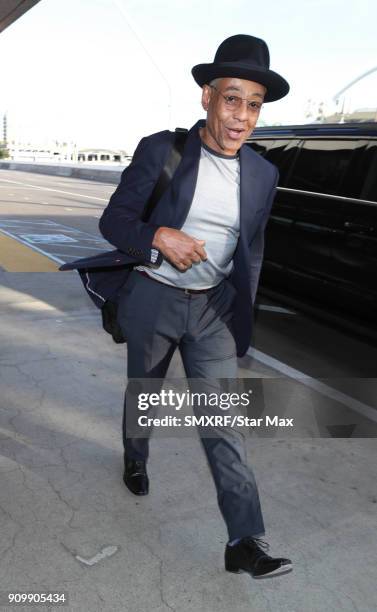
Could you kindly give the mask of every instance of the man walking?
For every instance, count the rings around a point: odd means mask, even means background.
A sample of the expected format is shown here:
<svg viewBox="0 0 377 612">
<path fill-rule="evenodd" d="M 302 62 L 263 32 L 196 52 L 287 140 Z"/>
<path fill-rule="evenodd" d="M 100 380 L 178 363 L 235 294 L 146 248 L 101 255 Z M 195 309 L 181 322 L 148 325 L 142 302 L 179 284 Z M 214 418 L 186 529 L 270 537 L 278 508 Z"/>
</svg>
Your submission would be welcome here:
<svg viewBox="0 0 377 612">
<path fill-rule="evenodd" d="M 100 220 L 100 230 L 105 238 L 123 252 L 134 256 L 136 264 L 122 292 L 119 307 L 119 322 L 127 338 L 128 350 L 128 378 L 164 379 L 175 348 L 180 350 L 187 379 L 237 378 L 237 356 L 243 356 L 249 347 L 252 328 L 252 313 L 263 256 L 264 232 L 274 197 L 278 176 L 277 169 L 249 148 L 242 146 L 255 127 L 263 103 L 280 99 L 289 92 L 288 83 L 279 75 L 269 69 L 269 50 L 264 40 L 246 35 L 236 35 L 225 40 L 218 49 L 213 63 L 196 65 L 191 72 L 202 91 L 202 104 L 207 120 L 199 121 L 188 133 L 182 159 L 168 188 L 153 211 L 148 222 L 142 221 L 142 214 L 171 149 L 174 134 L 166 131 L 143 138 Z M 257 487 L 252 471 L 247 465 L 243 436 L 238 432 L 221 428 L 201 440 L 216 487 L 220 509 L 227 526 L 229 538 L 225 553 L 225 568 L 231 572 L 248 571 L 255 577 L 285 573 L 291 569 L 290 559 L 270 557 L 266 552 L 267 545 L 260 538 L 265 532 Z M 132 408 L 125 400 L 123 427 L 125 458 L 124 483 L 133 494 L 145 496 L 150 488 L 146 468 L 149 438 L 132 437 L 127 426 Z"/>
</svg>

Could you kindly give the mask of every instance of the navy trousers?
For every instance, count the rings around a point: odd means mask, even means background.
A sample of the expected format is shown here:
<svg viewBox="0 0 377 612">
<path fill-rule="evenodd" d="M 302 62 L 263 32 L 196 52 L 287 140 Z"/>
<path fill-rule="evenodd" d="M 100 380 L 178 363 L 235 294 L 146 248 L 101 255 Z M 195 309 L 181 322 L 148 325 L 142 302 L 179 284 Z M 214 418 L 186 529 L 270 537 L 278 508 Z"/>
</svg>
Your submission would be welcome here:
<svg viewBox="0 0 377 612">
<path fill-rule="evenodd" d="M 120 299 L 118 320 L 127 338 L 128 358 L 127 372 L 129 383 L 133 379 L 150 379 L 151 386 L 148 391 L 160 389 L 153 387 L 153 379 L 164 379 L 175 350 L 179 349 L 190 388 L 190 379 L 202 379 L 201 390 L 208 384 L 208 392 L 213 392 L 214 380 L 237 378 L 237 361 L 235 343 L 232 332 L 232 303 L 235 291 L 229 280 L 224 280 L 216 287 L 204 293 L 190 294 L 148 278 L 136 271 L 132 271 Z M 216 487 L 219 507 L 226 524 L 230 540 L 247 536 L 262 536 L 265 532 L 257 486 L 253 472 L 247 465 L 245 443 L 243 433 L 229 427 L 216 427 L 211 430 L 211 436 L 200 437 Z M 123 441 L 127 458 L 147 460 L 149 439 L 129 436 L 127 430 L 127 422 L 136 410 L 134 405 L 128 406 L 125 398 L 123 421 Z M 194 413 L 200 415 L 205 413 L 205 408 L 195 405 Z"/>
</svg>

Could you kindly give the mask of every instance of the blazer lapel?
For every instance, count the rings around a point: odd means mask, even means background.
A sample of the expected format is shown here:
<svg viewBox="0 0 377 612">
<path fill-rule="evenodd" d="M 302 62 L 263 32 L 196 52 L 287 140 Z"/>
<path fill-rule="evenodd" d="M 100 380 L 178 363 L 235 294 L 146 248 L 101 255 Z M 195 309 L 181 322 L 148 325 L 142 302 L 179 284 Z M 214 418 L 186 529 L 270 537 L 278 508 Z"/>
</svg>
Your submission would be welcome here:
<svg viewBox="0 0 377 612">
<path fill-rule="evenodd" d="M 206 123 L 203 121 L 199 121 L 189 130 L 185 144 L 182 158 L 166 191 L 161 198 L 152 212 L 150 222 L 161 226 L 165 225 L 179 230 L 183 225 L 188 214 L 193 198 L 196 185 L 199 166 L 201 143 L 198 129 Z"/>
<path fill-rule="evenodd" d="M 258 176 L 256 172 L 256 164 L 253 165 L 252 152 L 245 144 L 240 150 L 240 240 L 248 243 L 253 234 L 254 220 L 257 221 L 259 217 L 256 213 L 260 208 L 260 200 L 259 196 L 262 177 Z"/>
<path fill-rule="evenodd" d="M 196 186 L 198 173 L 201 147 L 201 141 L 199 133 L 199 128 L 206 124 L 204 121 L 199 121 L 189 132 L 186 141 L 182 160 L 174 176 L 172 183 L 172 201 L 177 204 L 174 207 L 174 216 L 172 222 L 172 227 L 179 229 L 183 226 L 191 206 Z"/>
</svg>

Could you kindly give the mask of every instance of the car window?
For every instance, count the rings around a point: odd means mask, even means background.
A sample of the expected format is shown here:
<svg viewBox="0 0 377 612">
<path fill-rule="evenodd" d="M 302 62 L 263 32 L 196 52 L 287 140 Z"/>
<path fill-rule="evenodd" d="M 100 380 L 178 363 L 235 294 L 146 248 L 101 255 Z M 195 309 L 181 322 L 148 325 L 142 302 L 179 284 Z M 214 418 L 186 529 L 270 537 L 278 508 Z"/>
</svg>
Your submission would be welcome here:
<svg viewBox="0 0 377 612">
<path fill-rule="evenodd" d="M 369 200 L 377 203 L 377 143 L 374 142 L 369 144 L 365 153 L 366 161 L 367 162 L 360 171 L 365 178 L 365 179 L 362 183 L 362 187 L 360 195 L 361 199 Z"/>
<path fill-rule="evenodd" d="M 263 156 L 265 156 L 267 152 L 274 142 L 274 140 L 271 140 L 263 139 L 261 140 L 255 140 L 248 142 L 248 145 L 254 150 Z"/>
<path fill-rule="evenodd" d="M 360 145 L 359 141 L 345 140 L 335 140 L 320 139 L 316 140 L 305 140 L 294 165 L 288 186 L 295 189 L 305 190 L 328 194 L 341 194 L 340 187 L 346 175 L 347 170 L 355 151 Z"/>
<path fill-rule="evenodd" d="M 299 140 L 277 139 L 272 140 L 264 139 L 251 141 L 250 146 L 255 150 L 262 155 L 272 163 L 278 167 L 280 175 L 279 184 L 281 186 L 285 184 L 287 180 L 298 150 Z"/>
</svg>

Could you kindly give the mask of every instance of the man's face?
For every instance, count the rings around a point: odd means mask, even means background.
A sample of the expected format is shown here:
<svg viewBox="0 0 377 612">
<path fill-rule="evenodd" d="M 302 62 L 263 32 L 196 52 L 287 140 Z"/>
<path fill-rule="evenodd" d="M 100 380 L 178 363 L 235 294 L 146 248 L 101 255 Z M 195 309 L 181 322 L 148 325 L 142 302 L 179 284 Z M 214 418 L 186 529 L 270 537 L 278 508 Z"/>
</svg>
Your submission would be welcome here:
<svg viewBox="0 0 377 612">
<path fill-rule="evenodd" d="M 254 129 L 260 113 L 260 108 L 267 90 L 263 85 L 252 81 L 235 78 L 216 79 L 215 87 L 208 85 L 203 85 L 202 100 L 202 106 L 207 112 L 206 127 L 201 130 L 201 136 L 203 140 L 209 147 L 218 152 L 227 155 L 235 155 Z"/>
</svg>

